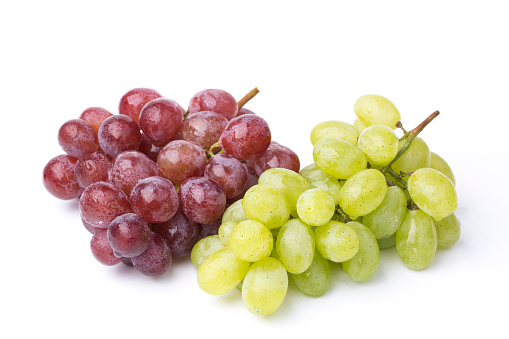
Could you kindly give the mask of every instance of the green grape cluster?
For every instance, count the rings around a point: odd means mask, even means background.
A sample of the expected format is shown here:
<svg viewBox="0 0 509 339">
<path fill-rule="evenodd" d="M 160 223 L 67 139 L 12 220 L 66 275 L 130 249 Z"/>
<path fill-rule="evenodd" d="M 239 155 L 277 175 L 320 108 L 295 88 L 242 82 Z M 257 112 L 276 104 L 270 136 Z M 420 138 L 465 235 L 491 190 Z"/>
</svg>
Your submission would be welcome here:
<svg viewBox="0 0 509 339">
<path fill-rule="evenodd" d="M 438 248 L 450 247 L 459 240 L 460 222 L 454 213 L 458 206 L 453 172 L 446 161 L 430 151 L 424 140 L 416 136 L 439 112 L 434 113 L 415 129 L 407 133 L 402 127 L 400 113 L 388 99 L 377 95 L 365 95 L 358 99 L 354 107 L 357 118 L 353 124 L 340 121 L 326 121 L 315 126 L 311 132 L 314 163 L 302 168 L 299 173 L 283 168 L 271 168 L 261 174 L 257 183 L 246 192 L 243 198 L 230 205 L 225 211 L 218 233 L 202 239 L 193 248 L 191 259 L 198 271 L 197 277 L 199 288 L 210 294 L 217 295 L 238 289 L 247 310 L 259 315 L 267 315 L 277 310 L 284 301 L 291 281 L 306 296 L 319 297 L 328 291 L 331 282 L 330 265 L 338 262 L 346 274 L 356 282 L 369 280 L 377 271 L 381 250 L 395 247 L 400 258 L 407 267 L 418 270 L 425 268 L 432 262 Z M 398 136 L 399 127 L 403 136 Z"/>
</svg>

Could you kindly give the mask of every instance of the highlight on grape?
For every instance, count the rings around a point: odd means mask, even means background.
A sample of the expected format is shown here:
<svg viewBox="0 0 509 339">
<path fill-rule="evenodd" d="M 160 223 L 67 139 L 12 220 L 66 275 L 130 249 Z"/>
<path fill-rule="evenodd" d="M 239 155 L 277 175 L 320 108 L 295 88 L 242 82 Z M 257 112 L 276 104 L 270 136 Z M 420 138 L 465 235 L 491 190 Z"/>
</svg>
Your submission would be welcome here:
<svg viewBox="0 0 509 339">
<path fill-rule="evenodd" d="M 376 274 L 382 250 L 395 247 L 402 262 L 410 269 L 421 270 L 430 265 L 438 249 L 452 246 L 460 238 L 460 221 L 454 213 L 458 207 L 453 170 L 445 160 L 430 150 L 425 141 L 417 135 L 440 114 L 435 111 L 409 132 L 403 126 L 400 113 L 392 102 L 379 95 L 363 95 L 354 104 L 355 119 L 352 124 L 341 121 L 322 121 L 310 131 L 310 140 L 313 146 L 313 163 L 302 168 L 297 153 L 273 140 L 269 126 L 263 118 L 244 107 L 259 92 L 256 87 L 237 102 L 229 92 L 217 89 L 206 89 L 193 95 L 186 109 L 152 89 L 136 88 L 127 92 L 120 100 L 117 115 L 101 107 L 88 107 L 80 116 L 64 123 L 59 130 L 57 139 L 64 152 L 49 161 L 43 169 L 43 186 L 55 197 L 63 200 L 78 199 L 81 221 L 91 234 L 90 251 L 100 264 L 109 266 L 125 264 L 148 276 L 160 276 L 170 269 L 173 258 L 188 257 L 197 270 L 197 286 L 207 293 L 218 296 L 237 289 L 247 309 L 254 314 L 267 315 L 277 310 L 284 301 L 290 281 L 306 296 L 319 297 L 328 291 L 331 282 L 330 263 L 339 263 L 345 273 L 355 281 L 366 281 Z"/>
</svg>

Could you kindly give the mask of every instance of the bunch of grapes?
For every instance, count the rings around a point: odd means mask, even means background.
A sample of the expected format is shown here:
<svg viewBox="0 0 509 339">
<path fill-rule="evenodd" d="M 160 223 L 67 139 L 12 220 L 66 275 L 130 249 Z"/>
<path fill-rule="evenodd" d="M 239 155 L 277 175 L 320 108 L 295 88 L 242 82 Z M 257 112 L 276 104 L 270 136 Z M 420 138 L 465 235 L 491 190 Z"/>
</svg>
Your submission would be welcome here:
<svg viewBox="0 0 509 339">
<path fill-rule="evenodd" d="M 270 129 L 266 121 L 243 106 L 259 92 L 256 87 L 238 102 L 225 90 L 209 89 L 198 92 L 191 98 L 187 111 L 173 100 L 164 97 L 152 89 L 136 88 L 123 95 L 116 115 L 101 107 L 92 107 L 85 110 L 78 119 L 68 120 L 58 131 L 58 142 L 66 154 L 56 156 L 48 162 L 43 171 L 43 184 L 54 197 L 66 200 L 79 198 L 79 207 L 82 223 L 92 235 L 90 246 L 93 256 L 102 264 L 111 266 L 122 262 L 149 276 L 159 276 L 168 270 L 173 259 L 189 255 L 194 245 L 202 238 L 217 234 L 225 208 L 241 199 L 249 188 L 256 184 L 261 173 L 270 167 L 281 167 L 298 172 L 300 168 L 299 159 L 294 152 L 272 140 Z"/>
<path fill-rule="evenodd" d="M 303 168 L 299 173 L 283 168 L 270 168 L 261 173 L 257 184 L 248 189 L 244 196 L 226 209 L 217 235 L 206 237 L 197 242 L 191 253 L 191 260 L 198 269 L 197 280 L 201 290 L 214 295 L 220 295 L 236 288 L 241 291 L 243 302 L 249 311 L 261 315 L 273 313 L 284 302 L 290 278 L 305 295 L 316 297 L 324 294 L 330 286 L 329 262 L 340 263 L 344 271 L 355 281 L 366 281 L 376 273 L 379 264 L 380 250 L 395 246 L 403 263 L 411 269 L 422 270 L 431 263 L 438 247 L 449 247 L 457 241 L 460 235 L 460 223 L 454 213 L 457 207 L 454 175 L 446 162 L 436 154 L 430 151 L 424 140 L 416 136 L 440 113 L 435 112 L 409 133 L 402 127 L 400 114 L 392 102 L 378 95 L 364 95 L 357 100 L 354 107 L 357 118 L 353 124 L 339 121 L 326 121 L 315 126 L 311 132 L 314 163 Z M 402 129 L 403 135 L 399 138 L 394 130 Z"/>
</svg>

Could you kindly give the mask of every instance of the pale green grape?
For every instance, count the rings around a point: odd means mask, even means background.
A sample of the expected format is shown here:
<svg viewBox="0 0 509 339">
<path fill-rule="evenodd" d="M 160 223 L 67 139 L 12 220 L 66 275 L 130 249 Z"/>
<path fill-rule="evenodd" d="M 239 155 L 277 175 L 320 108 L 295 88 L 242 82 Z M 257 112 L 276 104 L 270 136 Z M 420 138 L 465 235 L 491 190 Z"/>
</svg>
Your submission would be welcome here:
<svg viewBox="0 0 509 339">
<path fill-rule="evenodd" d="M 398 152 L 399 139 L 396 134 L 392 129 L 384 125 L 377 124 L 367 127 L 360 135 L 358 141 L 358 146 L 366 155 L 371 165 L 383 167 L 387 166 L 394 159 Z"/>
<path fill-rule="evenodd" d="M 316 248 L 324 258 L 328 259 L 335 262 L 343 262 L 348 260 L 355 256 L 359 248 L 359 238 L 356 232 L 350 227 L 342 222 L 334 221 L 330 221 L 326 224 L 315 229 L 315 242 Z"/>
<path fill-rule="evenodd" d="M 363 123 L 357 118 L 354 121 L 353 125 L 357 130 L 359 133 L 360 134 L 367 126 Z"/>
<path fill-rule="evenodd" d="M 446 248 L 451 246 L 456 243 L 459 239 L 461 232 L 461 223 L 457 217 L 454 213 L 439 221 L 435 221 L 435 225 L 437 233 L 437 243 L 438 247 L 442 248 Z"/>
<path fill-rule="evenodd" d="M 299 274 L 289 274 L 289 275 L 299 290 L 308 296 L 314 297 L 318 297 L 324 294 L 328 289 L 330 285 L 330 274 L 329 261 L 322 256 L 319 251 L 315 251 L 312 263 L 307 270 Z"/>
<path fill-rule="evenodd" d="M 377 242 L 380 250 L 382 250 L 394 247 L 396 244 L 396 233 L 393 234 L 385 238 L 377 239 Z"/>
<path fill-rule="evenodd" d="M 438 171 L 430 168 L 421 168 L 414 172 L 410 177 L 408 181 L 408 191 L 412 199 L 417 206 L 426 213 L 430 215 L 438 221 L 451 214 L 456 210 L 458 205 L 456 192 L 453 184 L 445 175 Z"/>
<path fill-rule="evenodd" d="M 399 112 L 393 103 L 383 96 L 370 94 L 368 95 L 364 95 L 357 99 L 354 105 L 354 110 L 357 117 L 364 125 L 369 126 L 376 124 L 380 124 L 385 125 L 395 130 L 397 122 L 401 120 L 401 117 Z"/>
<path fill-rule="evenodd" d="M 225 247 L 221 241 L 218 235 L 212 235 L 201 239 L 194 245 L 190 256 L 193 264 L 197 269 L 201 265 L 206 258 L 216 251 Z"/>
<path fill-rule="evenodd" d="M 301 170 L 299 174 L 310 184 L 311 188 L 316 188 L 321 189 L 329 193 L 329 195 L 333 198 L 335 206 L 339 204 L 339 197 L 342 185 L 343 185 L 344 181 L 340 181 L 337 179 L 323 172 L 313 163 L 307 166 Z"/>
<path fill-rule="evenodd" d="M 221 241 L 224 245 L 224 246 L 228 246 L 229 244 L 229 238 L 232 230 L 237 224 L 236 222 L 228 221 L 226 221 L 221 224 L 218 230 L 218 235 Z"/>
<path fill-rule="evenodd" d="M 246 216 L 246 215 L 243 209 L 242 203 L 242 199 L 240 199 L 231 204 L 225 211 L 222 218 L 222 222 L 233 222 L 238 223 L 242 221 L 250 219 Z"/>
<path fill-rule="evenodd" d="M 363 152 L 356 146 L 346 141 L 335 138 L 327 138 L 319 140 L 314 146 L 313 153 L 314 162 L 319 169 L 325 173 L 337 179 L 346 179 L 358 172 L 366 168 L 367 164 L 367 159 Z"/>
<path fill-rule="evenodd" d="M 263 172 L 258 179 L 258 183 L 269 185 L 280 190 L 285 197 L 292 211 L 296 209 L 297 200 L 302 193 L 310 188 L 310 187 L 306 180 L 294 171 L 283 168 L 272 168 Z"/>
<path fill-rule="evenodd" d="M 339 205 L 346 214 L 355 219 L 357 217 L 365 215 L 373 211 L 382 203 L 387 191 L 387 185 L 384 175 L 379 171 L 375 169 L 367 169 L 357 173 L 348 179 L 346 181 L 341 189 Z"/>
<path fill-rule="evenodd" d="M 242 200 L 242 205 L 247 218 L 260 222 L 270 229 L 279 227 L 285 224 L 290 215 L 290 207 L 285 197 L 281 191 L 274 187 L 266 184 L 256 184 L 249 189 Z"/>
<path fill-rule="evenodd" d="M 420 210 L 408 210 L 402 224 L 396 234 L 396 246 L 398 254 L 401 259 L 406 266 L 412 269 L 418 270 L 423 269 L 430 264 L 436 252 L 437 246 L 437 235 L 434 223 L 433 218 Z"/>
<path fill-rule="evenodd" d="M 313 146 L 320 140 L 326 138 L 338 138 L 346 141 L 354 145 L 357 145 L 357 138 L 359 137 L 359 133 L 356 128 L 352 125 L 348 123 L 340 121 L 325 121 L 318 124 L 312 129 L 311 134 L 311 141 Z"/>
<path fill-rule="evenodd" d="M 411 173 L 415 171 L 420 168 L 426 168 L 430 166 L 431 160 L 431 153 L 427 145 L 422 138 L 416 137 L 412 142 L 409 147 L 391 166 L 394 171 L 399 174 L 401 172 L 407 173 Z M 399 150 L 405 145 L 405 141 L 399 142 Z M 403 180 L 408 182 L 408 177 L 404 175 Z"/>
<path fill-rule="evenodd" d="M 380 254 L 378 244 L 376 238 L 368 228 L 362 224 L 356 221 L 352 221 L 347 223 L 357 234 L 359 239 L 359 248 L 355 256 L 348 260 L 342 263 L 343 270 L 354 280 L 359 282 L 368 280 L 372 276 L 375 274 L 379 264 Z"/>
<path fill-rule="evenodd" d="M 335 205 L 333 199 L 326 191 L 314 188 L 315 189 L 310 189 L 302 193 L 297 202 L 297 211 L 300 218 L 307 224 L 313 226 L 319 226 L 328 222 L 332 217 L 335 211 Z"/>
<path fill-rule="evenodd" d="M 402 223 L 407 207 L 407 202 L 405 194 L 402 189 L 397 186 L 392 186 L 387 188 L 387 191 L 381 204 L 373 211 L 363 216 L 362 223 L 369 228 L 377 239 L 385 238 L 395 233 Z"/>
<path fill-rule="evenodd" d="M 246 220 L 235 225 L 230 234 L 229 241 L 229 246 L 239 259 L 246 261 L 253 262 L 261 259 L 270 256 L 273 248 L 273 239 L 272 234 L 269 229 L 259 222 L 251 220 Z"/>
<path fill-rule="evenodd" d="M 201 289 L 206 292 L 213 295 L 219 295 L 224 294 L 236 287 L 244 278 L 250 266 L 249 262 L 239 259 L 231 249 L 230 247 L 225 247 L 213 253 L 205 259 L 198 269 L 197 278 L 198 284 Z"/>
<path fill-rule="evenodd" d="M 301 273 L 304 271 L 311 265 L 315 250 L 315 239 L 314 234 L 310 226 L 306 224 L 299 219 L 292 219 L 287 222 L 281 229 L 278 234 L 276 244 L 277 257 L 288 272 L 296 274 Z"/>
<path fill-rule="evenodd" d="M 279 260 L 271 257 L 267 257 L 252 264 L 244 279 L 242 286 L 242 297 L 244 304 L 249 311 L 255 314 L 262 315 L 266 315 L 272 313 L 278 309 L 284 300 L 288 289 L 288 275 L 284 267 Z"/>
<path fill-rule="evenodd" d="M 431 160 L 430 165 L 429 167 L 439 171 L 448 177 L 454 185 L 456 185 L 455 178 L 452 170 L 446 161 L 437 154 L 433 152 L 431 152 Z"/>
</svg>

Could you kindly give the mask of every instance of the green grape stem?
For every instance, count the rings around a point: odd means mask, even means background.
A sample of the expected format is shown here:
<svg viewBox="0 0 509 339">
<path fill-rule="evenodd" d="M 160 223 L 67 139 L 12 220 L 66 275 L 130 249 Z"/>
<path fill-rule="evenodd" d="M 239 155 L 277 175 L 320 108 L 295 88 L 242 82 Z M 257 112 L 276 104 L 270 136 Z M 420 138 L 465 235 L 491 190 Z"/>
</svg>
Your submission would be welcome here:
<svg viewBox="0 0 509 339">
<path fill-rule="evenodd" d="M 345 223 L 347 223 L 351 221 L 352 221 L 351 217 L 347 214 L 338 206 L 337 211 L 343 218 Z"/>
<path fill-rule="evenodd" d="M 222 147 L 219 141 L 217 142 L 211 146 L 209 150 L 207 151 L 206 152 L 210 160 L 213 156 L 222 152 Z"/>
<path fill-rule="evenodd" d="M 249 101 L 256 96 L 259 92 L 258 88 L 256 87 L 253 89 L 245 95 L 242 99 L 238 101 L 238 108 L 239 110 Z"/>
<path fill-rule="evenodd" d="M 407 132 L 404 128 L 401 122 L 402 121 L 398 121 L 396 125 L 396 127 L 400 128 L 403 132 L 405 135 Z"/>
</svg>

